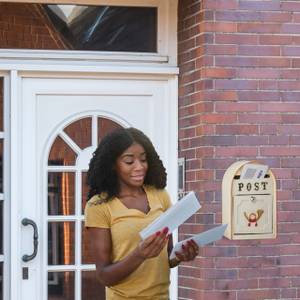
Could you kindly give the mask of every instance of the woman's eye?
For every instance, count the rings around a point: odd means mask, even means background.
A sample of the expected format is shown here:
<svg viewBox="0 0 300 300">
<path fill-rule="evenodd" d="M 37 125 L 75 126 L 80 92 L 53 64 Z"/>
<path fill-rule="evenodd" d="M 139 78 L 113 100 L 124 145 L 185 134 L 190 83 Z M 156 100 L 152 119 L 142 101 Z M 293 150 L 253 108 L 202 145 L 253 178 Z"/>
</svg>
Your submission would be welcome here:
<svg viewBox="0 0 300 300">
<path fill-rule="evenodd" d="M 130 165 L 133 164 L 133 161 L 125 161 L 125 165 L 126 164 Z"/>
</svg>

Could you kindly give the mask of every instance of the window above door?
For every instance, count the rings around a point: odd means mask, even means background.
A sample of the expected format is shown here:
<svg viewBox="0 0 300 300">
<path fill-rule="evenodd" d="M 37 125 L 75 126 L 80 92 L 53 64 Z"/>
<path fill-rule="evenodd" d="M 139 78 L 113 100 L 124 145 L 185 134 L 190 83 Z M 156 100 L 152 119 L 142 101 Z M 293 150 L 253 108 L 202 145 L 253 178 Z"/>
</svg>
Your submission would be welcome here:
<svg viewBox="0 0 300 300">
<path fill-rule="evenodd" d="M 62 59 L 114 61 L 123 61 L 127 63 L 138 62 L 166 64 L 176 66 L 177 48 L 177 0 L 123 0 L 119 0 L 57 1 L 38 0 L 34 1 L 15 0 L 0 2 L 3 9 L 0 9 L 0 18 L 5 10 L 6 28 L 2 28 L 0 23 L 0 29 L 3 33 L 3 41 L 0 40 L 0 56 L 5 59 L 22 57 L 28 59 Z M 9 36 L 15 35 L 9 44 Z M 9 28 L 14 31 L 9 33 Z M 17 14 L 14 18 L 13 13 Z"/>
</svg>

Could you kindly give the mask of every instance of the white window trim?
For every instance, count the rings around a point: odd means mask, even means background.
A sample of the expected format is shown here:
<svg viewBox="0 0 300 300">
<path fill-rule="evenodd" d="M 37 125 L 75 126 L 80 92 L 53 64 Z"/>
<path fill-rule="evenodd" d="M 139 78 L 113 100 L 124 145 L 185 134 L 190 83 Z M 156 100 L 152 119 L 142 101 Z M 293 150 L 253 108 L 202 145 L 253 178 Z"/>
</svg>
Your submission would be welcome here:
<svg viewBox="0 0 300 300">
<path fill-rule="evenodd" d="M 74 60 L 87 59 L 93 61 L 113 61 L 118 62 L 122 61 L 127 62 L 135 62 L 158 63 L 162 63 L 173 66 L 177 66 L 177 12 L 178 0 L 104 0 L 89 0 L 85 1 L 81 0 L 63 0 L 65 1 L 57 0 L 48 1 L 34 0 L 30 1 L 20 0 L 9 0 L 5 2 L 36 3 L 74 4 L 107 5 L 131 6 L 148 7 L 157 7 L 158 11 L 157 38 L 157 53 L 112 52 L 90 51 L 46 50 L 4 49 L 0 51 L 0 57 L 5 60 L 10 59 L 36 59 L 50 60 L 53 59 Z"/>
<path fill-rule="evenodd" d="M 1 72 L 0 70 L 0 75 L 3 80 L 3 115 L 4 113 L 3 124 L 4 126 L 2 135 L 3 141 L 3 149 L 4 153 L 3 158 L 3 193 L 1 196 L 4 206 L 3 207 L 3 253 L 1 261 L 4 261 L 3 268 L 3 299 L 10 299 L 10 280 L 11 268 L 10 264 L 11 260 L 10 243 L 10 226 L 11 222 L 10 209 L 11 204 L 10 201 L 11 197 L 10 192 L 10 147 L 9 132 L 10 126 L 9 122 L 10 110 L 9 100 L 10 94 L 10 82 L 8 72 Z"/>
</svg>

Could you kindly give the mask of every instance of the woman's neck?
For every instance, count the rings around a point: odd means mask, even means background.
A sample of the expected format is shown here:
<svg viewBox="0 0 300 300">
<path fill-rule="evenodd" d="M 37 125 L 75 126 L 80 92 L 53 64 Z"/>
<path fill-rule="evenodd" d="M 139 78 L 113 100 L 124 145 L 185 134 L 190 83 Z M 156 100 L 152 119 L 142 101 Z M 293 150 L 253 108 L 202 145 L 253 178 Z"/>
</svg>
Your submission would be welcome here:
<svg viewBox="0 0 300 300">
<path fill-rule="evenodd" d="M 138 196 L 145 193 L 143 187 L 144 186 L 137 187 L 133 187 L 125 185 L 121 185 L 120 188 L 118 197 L 119 195 L 119 197 L 134 196 L 132 197 Z"/>
</svg>

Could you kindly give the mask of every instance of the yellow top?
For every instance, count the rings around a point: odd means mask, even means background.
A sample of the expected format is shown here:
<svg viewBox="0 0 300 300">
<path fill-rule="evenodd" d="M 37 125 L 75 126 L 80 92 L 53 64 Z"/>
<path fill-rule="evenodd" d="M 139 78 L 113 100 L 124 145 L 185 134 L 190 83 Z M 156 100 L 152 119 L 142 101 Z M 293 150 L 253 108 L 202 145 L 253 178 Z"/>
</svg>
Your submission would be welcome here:
<svg viewBox="0 0 300 300">
<path fill-rule="evenodd" d="M 112 262 L 114 263 L 121 260 L 134 250 L 141 240 L 139 232 L 171 206 L 169 195 L 165 190 L 159 190 L 153 187 L 148 186 L 144 186 L 150 208 L 150 211 L 146 214 L 136 209 L 129 209 L 116 197 L 105 203 L 101 203 L 100 195 L 96 195 L 89 200 L 85 209 L 85 226 L 89 227 L 110 228 L 112 241 Z M 168 262 L 167 245 L 157 257 L 145 260 L 134 272 L 117 284 L 106 289 L 106 300 L 137 299 L 165 300 L 169 299 L 169 266 Z"/>
</svg>

